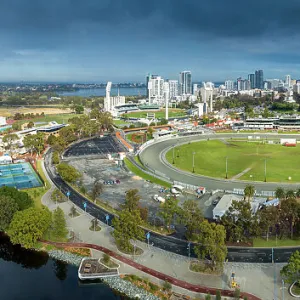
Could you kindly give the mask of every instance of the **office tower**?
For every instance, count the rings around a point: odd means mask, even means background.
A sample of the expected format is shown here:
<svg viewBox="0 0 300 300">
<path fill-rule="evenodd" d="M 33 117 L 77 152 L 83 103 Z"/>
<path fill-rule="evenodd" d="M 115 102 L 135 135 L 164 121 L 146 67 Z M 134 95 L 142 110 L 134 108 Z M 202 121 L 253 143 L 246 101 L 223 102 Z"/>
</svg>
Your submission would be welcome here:
<svg viewBox="0 0 300 300">
<path fill-rule="evenodd" d="M 208 113 L 208 104 L 209 106 L 209 112 L 212 112 L 213 110 L 213 96 L 214 84 L 211 82 L 203 82 L 203 87 L 201 88 L 201 92 L 202 100 L 204 104 L 203 106 L 204 108 L 204 112 L 207 113 Z"/>
<path fill-rule="evenodd" d="M 181 95 L 192 94 L 192 83 L 191 72 L 189 71 L 184 71 L 180 73 L 180 91 Z"/>
<path fill-rule="evenodd" d="M 291 76 L 290 75 L 286 75 L 285 78 L 285 86 L 288 88 L 292 87 L 291 86 Z"/>
<path fill-rule="evenodd" d="M 225 81 L 225 86 L 226 90 L 230 90 L 230 91 L 234 90 L 234 81 L 230 80 L 226 80 L 228 81 Z"/>
<path fill-rule="evenodd" d="M 255 73 L 255 88 L 262 89 L 263 89 L 264 86 L 262 85 L 264 85 L 263 70 L 256 70 Z"/>
<path fill-rule="evenodd" d="M 193 84 L 193 95 L 197 96 L 198 94 L 198 84 Z"/>
<path fill-rule="evenodd" d="M 164 94 L 165 108 L 165 119 L 168 120 L 168 110 L 170 95 L 170 87 L 169 82 L 165 81 L 163 85 Z"/>
<path fill-rule="evenodd" d="M 173 99 L 177 97 L 178 95 L 178 80 L 169 80 L 168 83 L 169 83 L 170 99 Z"/>
<path fill-rule="evenodd" d="M 248 79 L 250 82 L 250 88 L 253 89 L 255 88 L 255 75 L 254 74 L 250 74 L 248 75 Z"/>
<path fill-rule="evenodd" d="M 251 88 L 251 84 L 250 80 L 246 80 L 245 78 L 245 80 L 240 77 L 240 78 L 237 79 L 237 90 L 239 91 L 250 90 Z"/>
</svg>

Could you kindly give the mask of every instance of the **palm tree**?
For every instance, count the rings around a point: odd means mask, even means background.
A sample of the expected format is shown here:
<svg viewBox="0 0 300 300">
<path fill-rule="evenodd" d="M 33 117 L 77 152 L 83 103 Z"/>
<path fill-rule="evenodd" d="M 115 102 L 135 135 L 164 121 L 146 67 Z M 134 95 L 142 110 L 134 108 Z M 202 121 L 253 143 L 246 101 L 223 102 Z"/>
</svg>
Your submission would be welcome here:
<svg viewBox="0 0 300 300">
<path fill-rule="evenodd" d="M 284 199 L 285 199 L 285 192 L 283 188 L 279 187 L 278 187 L 275 192 L 275 197 L 281 200 Z"/>
<path fill-rule="evenodd" d="M 244 190 L 245 200 L 247 197 L 249 202 L 250 200 L 254 195 L 255 193 L 255 187 L 252 185 L 247 185 Z"/>
<path fill-rule="evenodd" d="M 288 190 L 286 193 L 286 198 L 289 199 L 295 199 L 296 197 L 295 192 L 292 190 Z"/>
</svg>

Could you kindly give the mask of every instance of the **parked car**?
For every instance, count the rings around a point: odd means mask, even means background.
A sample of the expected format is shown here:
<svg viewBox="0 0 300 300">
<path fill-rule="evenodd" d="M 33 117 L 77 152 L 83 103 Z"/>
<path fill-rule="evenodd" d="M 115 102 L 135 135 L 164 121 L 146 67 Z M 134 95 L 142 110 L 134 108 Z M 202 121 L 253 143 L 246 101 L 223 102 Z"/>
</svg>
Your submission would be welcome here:
<svg viewBox="0 0 300 300">
<path fill-rule="evenodd" d="M 212 205 L 216 206 L 219 202 L 220 200 L 220 198 L 216 198 L 216 199 L 212 201 Z"/>
</svg>

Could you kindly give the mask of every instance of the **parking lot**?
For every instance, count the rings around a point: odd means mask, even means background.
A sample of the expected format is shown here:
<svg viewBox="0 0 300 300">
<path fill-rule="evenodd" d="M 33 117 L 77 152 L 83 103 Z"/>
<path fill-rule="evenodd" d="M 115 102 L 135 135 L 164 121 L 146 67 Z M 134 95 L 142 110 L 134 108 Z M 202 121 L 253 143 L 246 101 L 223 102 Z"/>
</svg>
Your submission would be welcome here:
<svg viewBox="0 0 300 300">
<path fill-rule="evenodd" d="M 77 156 L 75 157 L 78 157 L 96 155 L 102 157 L 106 157 L 108 153 L 112 154 L 115 153 L 124 152 L 126 151 L 120 142 L 113 136 L 105 136 L 103 137 L 98 137 L 91 139 L 87 141 L 82 141 L 73 146 L 64 153 L 65 158 Z"/>
</svg>

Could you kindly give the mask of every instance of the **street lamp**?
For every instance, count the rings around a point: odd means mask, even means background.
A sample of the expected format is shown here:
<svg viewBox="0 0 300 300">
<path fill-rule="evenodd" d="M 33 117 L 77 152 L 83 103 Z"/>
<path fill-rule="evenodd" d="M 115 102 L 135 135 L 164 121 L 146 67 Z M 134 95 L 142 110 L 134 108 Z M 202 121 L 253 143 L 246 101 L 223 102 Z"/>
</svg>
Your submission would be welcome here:
<svg viewBox="0 0 300 300">
<path fill-rule="evenodd" d="M 284 289 L 285 289 L 284 285 L 285 283 L 283 278 L 282 280 L 282 300 L 284 300 Z"/>
<path fill-rule="evenodd" d="M 179 149 L 177 149 L 177 158 L 179 158 Z"/>
<path fill-rule="evenodd" d="M 226 179 L 228 179 L 228 158 L 226 155 Z"/>
<path fill-rule="evenodd" d="M 188 252 L 188 256 L 190 260 L 190 249 L 191 243 L 189 242 L 187 246 Z"/>
<path fill-rule="evenodd" d="M 173 159 L 172 164 L 176 163 L 175 162 L 174 157 L 174 153 L 175 145 L 173 145 Z"/>
<path fill-rule="evenodd" d="M 193 154 L 193 168 L 192 172 L 195 173 L 195 164 L 194 155 L 197 153 L 195 152 L 191 153 Z"/>
<path fill-rule="evenodd" d="M 264 181 L 266 182 L 267 181 L 266 177 L 267 167 L 267 160 L 265 157 L 265 177 Z"/>
</svg>

